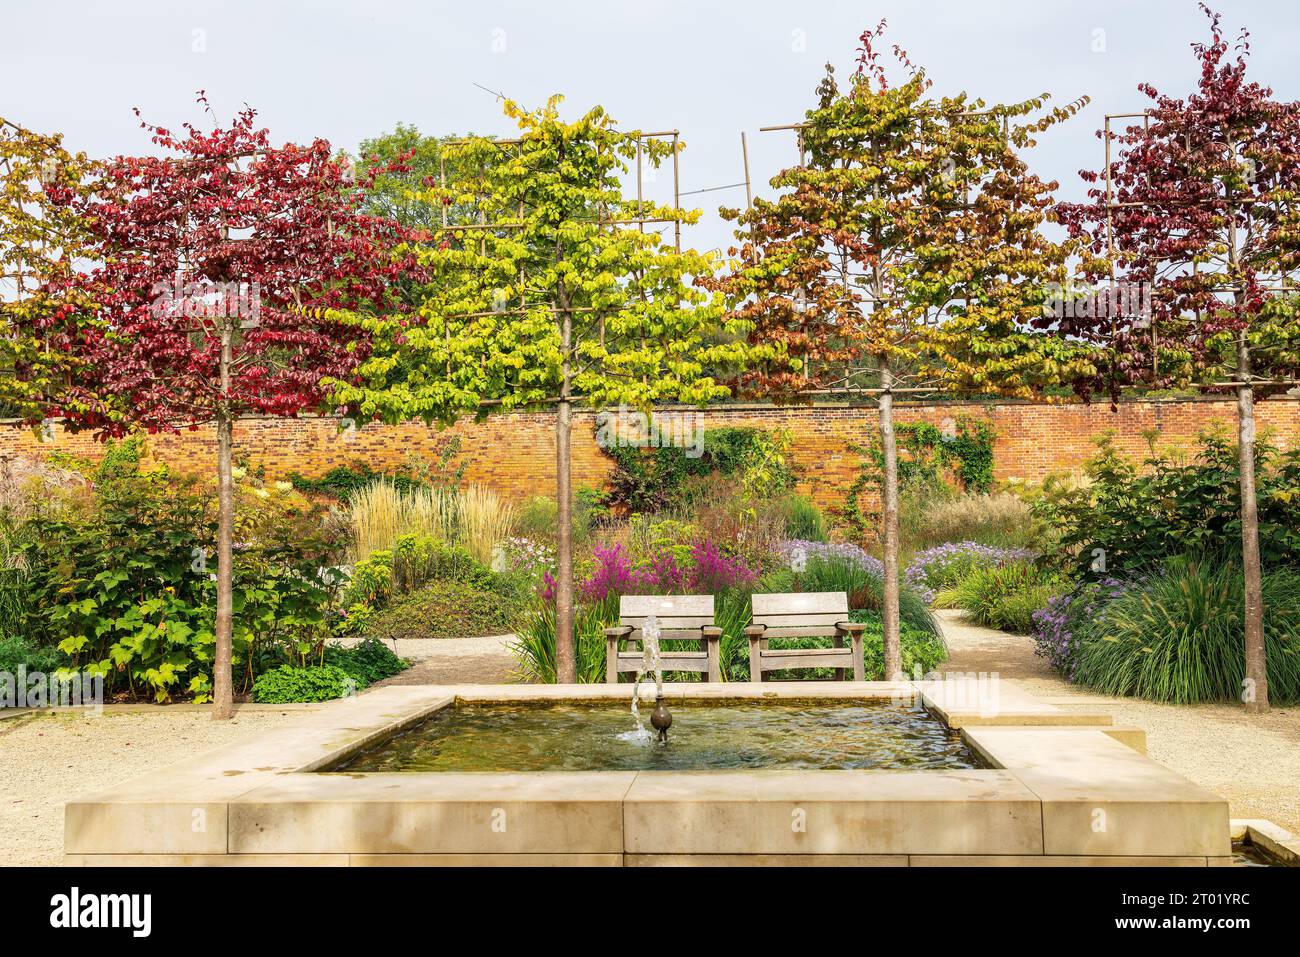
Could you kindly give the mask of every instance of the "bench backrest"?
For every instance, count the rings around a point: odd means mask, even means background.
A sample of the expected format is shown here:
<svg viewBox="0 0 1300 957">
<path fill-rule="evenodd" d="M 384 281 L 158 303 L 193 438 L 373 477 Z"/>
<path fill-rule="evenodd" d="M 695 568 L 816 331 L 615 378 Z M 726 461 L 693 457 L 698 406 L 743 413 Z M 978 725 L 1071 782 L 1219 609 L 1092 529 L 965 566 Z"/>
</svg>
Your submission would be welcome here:
<svg viewBox="0 0 1300 957">
<path fill-rule="evenodd" d="M 836 624 L 848 620 L 848 598 L 846 592 L 805 592 L 793 593 L 753 594 L 752 599 L 753 624 L 767 626 L 764 637 L 801 637 L 832 636 L 837 633 Z"/>
<path fill-rule="evenodd" d="M 661 630 L 661 639 L 699 638 L 701 626 L 714 625 L 714 595 L 673 595 L 669 596 L 625 595 L 620 598 L 620 624 L 633 627 L 632 640 L 640 639 L 643 622 L 652 614 L 657 617 Z"/>
</svg>

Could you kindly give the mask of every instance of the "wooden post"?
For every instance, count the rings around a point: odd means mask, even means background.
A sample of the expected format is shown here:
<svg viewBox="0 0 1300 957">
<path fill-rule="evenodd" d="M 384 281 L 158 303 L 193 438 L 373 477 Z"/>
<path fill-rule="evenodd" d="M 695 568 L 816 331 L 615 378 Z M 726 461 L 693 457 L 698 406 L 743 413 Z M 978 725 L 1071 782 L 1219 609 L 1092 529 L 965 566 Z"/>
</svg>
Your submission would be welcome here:
<svg viewBox="0 0 1300 957">
<path fill-rule="evenodd" d="M 742 154 L 747 205 L 747 209 L 752 209 L 752 195 L 746 133 L 741 131 Z"/>
</svg>

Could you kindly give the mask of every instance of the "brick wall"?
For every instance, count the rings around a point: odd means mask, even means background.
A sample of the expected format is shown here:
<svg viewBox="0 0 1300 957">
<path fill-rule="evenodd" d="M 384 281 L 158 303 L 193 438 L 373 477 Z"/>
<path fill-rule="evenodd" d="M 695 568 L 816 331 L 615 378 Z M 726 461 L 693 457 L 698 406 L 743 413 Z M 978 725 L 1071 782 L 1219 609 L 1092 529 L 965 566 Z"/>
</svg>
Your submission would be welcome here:
<svg viewBox="0 0 1300 957">
<path fill-rule="evenodd" d="M 411 456 L 432 457 L 447 434 L 459 436 L 466 479 L 489 485 L 513 500 L 553 493 L 554 447 L 551 415 L 543 413 L 515 413 L 476 423 L 467 419 L 442 432 L 416 423 L 397 426 L 370 425 L 342 432 L 337 419 L 308 417 L 294 420 L 254 419 L 240 422 L 235 429 L 236 454 L 250 466 L 264 466 L 269 478 L 295 471 L 316 477 L 333 467 L 363 461 L 380 470 L 396 469 Z M 1213 422 L 1235 430 L 1236 408 L 1233 399 L 1126 401 L 1113 413 L 1107 405 L 1057 405 L 960 403 L 906 404 L 898 406 L 899 422 L 923 421 L 938 425 L 961 416 L 986 418 L 996 428 L 995 476 L 1036 480 L 1049 474 L 1076 470 L 1095 452 L 1094 439 L 1107 430 L 1117 431 L 1121 448 L 1138 457 L 1147 450 L 1146 433 L 1155 432 L 1161 445 L 1185 444 Z M 792 459 L 801 472 L 803 488 L 822 504 L 838 504 L 855 476 L 859 459 L 847 446 L 864 441 L 875 427 L 875 409 L 835 405 L 801 408 L 737 405 L 711 408 L 703 413 L 705 427 L 739 426 L 788 429 L 794 437 Z M 0 461 L 17 456 L 39 458 L 51 449 L 86 456 L 97 456 L 99 448 L 89 433 L 64 433 L 56 423 L 44 442 L 28 428 L 0 423 Z M 150 456 L 182 471 L 211 472 L 216 442 L 210 427 L 175 435 L 150 436 Z M 594 414 L 574 415 L 574 485 L 598 485 L 609 471 L 609 461 L 596 445 Z M 1300 402 L 1288 397 L 1263 403 L 1257 408 L 1260 423 L 1283 448 L 1300 447 Z"/>
</svg>

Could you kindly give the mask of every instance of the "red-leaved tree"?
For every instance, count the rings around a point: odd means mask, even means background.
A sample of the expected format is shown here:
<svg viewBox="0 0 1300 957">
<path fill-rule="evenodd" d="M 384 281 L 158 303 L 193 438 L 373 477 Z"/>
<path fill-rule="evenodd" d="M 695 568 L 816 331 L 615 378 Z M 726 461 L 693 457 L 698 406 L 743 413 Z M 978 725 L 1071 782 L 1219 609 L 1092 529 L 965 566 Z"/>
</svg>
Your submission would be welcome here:
<svg viewBox="0 0 1300 957">
<path fill-rule="evenodd" d="M 272 146 L 267 130 L 255 127 L 255 111 L 245 108 L 228 127 L 206 132 L 186 123 L 181 134 L 141 122 L 163 155 L 107 160 L 95 190 L 76 206 L 90 231 L 95 265 L 77 280 L 96 307 L 66 331 L 70 350 L 84 361 L 57 409 L 72 422 L 107 438 L 139 427 L 150 432 L 175 431 L 214 422 L 217 439 L 218 522 L 213 717 L 228 718 L 233 712 L 231 671 L 233 490 L 232 471 L 233 425 L 244 414 L 288 416 L 321 408 L 326 400 L 325 379 L 348 381 L 370 350 L 363 326 L 327 321 L 327 311 L 383 309 L 402 266 L 392 250 L 403 237 L 397 225 L 358 211 L 364 196 L 348 162 L 334 158 L 328 141 Z"/>
<path fill-rule="evenodd" d="M 1161 94 L 1148 83 L 1138 87 L 1152 101 L 1146 112 L 1107 144 L 1108 166 L 1080 174 L 1091 184 L 1088 203 L 1063 205 L 1060 216 L 1073 235 L 1086 241 L 1093 255 L 1082 266 L 1089 278 L 1101 281 L 1103 295 L 1088 297 L 1096 305 L 1053 319 L 1060 334 L 1095 345 L 1105 360 L 1074 386 L 1085 398 L 1097 392 L 1116 397 L 1126 388 L 1195 385 L 1236 388 L 1239 410 L 1240 503 L 1245 594 L 1244 622 L 1245 702 L 1251 711 L 1269 708 L 1262 609 L 1260 552 L 1255 483 L 1255 401 L 1285 391 L 1300 372 L 1300 329 L 1294 273 L 1300 265 L 1300 103 L 1277 101 L 1270 90 L 1246 78 L 1248 43 L 1244 30 L 1232 47 L 1220 29 L 1220 16 L 1201 4 L 1210 22 L 1211 42 L 1192 45 L 1201 66 L 1197 90 L 1184 99 Z M 1149 309 L 1120 308 L 1120 303 L 1150 300 Z"/>
</svg>

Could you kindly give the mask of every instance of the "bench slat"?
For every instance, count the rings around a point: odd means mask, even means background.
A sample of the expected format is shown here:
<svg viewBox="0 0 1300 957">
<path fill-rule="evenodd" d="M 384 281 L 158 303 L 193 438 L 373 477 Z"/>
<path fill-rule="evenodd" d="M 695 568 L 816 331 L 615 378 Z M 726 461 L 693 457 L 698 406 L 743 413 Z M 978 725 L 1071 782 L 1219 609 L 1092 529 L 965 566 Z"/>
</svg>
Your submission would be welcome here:
<svg viewBox="0 0 1300 957">
<path fill-rule="evenodd" d="M 760 637 L 764 639 L 785 638 L 820 637 L 832 637 L 842 634 L 847 638 L 847 633 L 841 633 L 833 626 L 810 626 L 802 627 L 768 628 Z"/>
<path fill-rule="evenodd" d="M 830 614 L 774 615 L 754 616 L 754 624 L 764 624 L 770 628 L 777 627 L 832 626 L 847 619 L 847 613 L 834 613 Z"/>
<path fill-rule="evenodd" d="M 761 657 L 761 667 L 764 672 L 788 668 L 801 669 L 820 667 L 835 668 L 845 668 L 852 667 L 852 657 L 848 649 L 843 649 L 843 654 L 837 654 L 835 649 L 821 649 L 818 654 L 802 655 L 778 652 L 764 652 Z"/>
<path fill-rule="evenodd" d="M 755 618 L 767 615 L 831 614 L 848 614 L 848 601 L 847 594 L 843 592 L 807 592 L 797 593 L 753 594 L 752 607 Z"/>
<path fill-rule="evenodd" d="M 624 618 L 643 618 L 654 615 L 660 618 L 669 617 L 707 617 L 711 620 L 714 614 L 714 595 L 676 595 L 666 596 L 644 595 L 625 595 L 620 598 L 620 616 Z"/>
<path fill-rule="evenodd" d="M 689 617 L 659 617 L 658 621 L 662 631 L 677 629 L 699 629 L 700 627 L 713 624 L 713 616 L 691 616 Z M 635 616 L 629 617 L 624 615 L 621 619 L 622 624 L 632 626 L 640 630 L 647 618 Z"/>
</svg>

